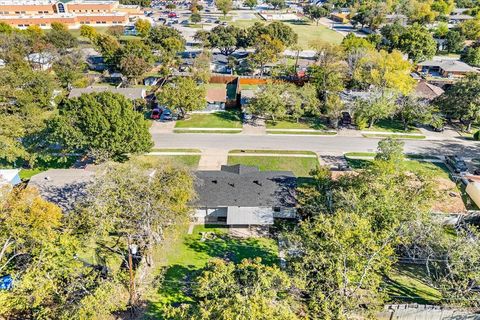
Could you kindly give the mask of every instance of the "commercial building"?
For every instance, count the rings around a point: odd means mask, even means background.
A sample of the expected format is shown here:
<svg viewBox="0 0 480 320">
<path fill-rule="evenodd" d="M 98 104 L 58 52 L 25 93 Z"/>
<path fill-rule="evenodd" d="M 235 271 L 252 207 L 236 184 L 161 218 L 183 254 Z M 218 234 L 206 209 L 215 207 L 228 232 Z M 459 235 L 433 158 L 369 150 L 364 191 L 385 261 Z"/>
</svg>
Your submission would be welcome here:
<svg viewBox="0 0 480 320">
<path fill-rule="evenodd" d="M 49 28 L 53 22 L 57 22 L 65 24 L 70 28 L 78 28 L 82 25 L 102 26 L 121 25 L 127 24 L 131 16 L 141 15 L 141 11 L 139 6 L 125 5 L 120 5 L 118 1 L 104 0 L 74 0 L 64 3 L 57 0 L 0 0 L 0 21 L 19 28 L 25 28 L 32 25 L 37 25 L 43 28 Z"/>
</svg>

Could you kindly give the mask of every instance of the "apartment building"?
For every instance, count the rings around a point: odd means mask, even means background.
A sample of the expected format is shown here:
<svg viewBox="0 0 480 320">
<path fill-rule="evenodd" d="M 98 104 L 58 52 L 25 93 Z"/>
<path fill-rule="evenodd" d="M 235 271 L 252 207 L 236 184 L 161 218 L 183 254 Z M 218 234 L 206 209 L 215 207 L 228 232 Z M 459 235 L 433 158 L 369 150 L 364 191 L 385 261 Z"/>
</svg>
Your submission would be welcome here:
<svg viewBox="0 0 480 320">
<path fill-rule="evenodd" d="M 49 28 L 53 22 L 58 22 L 66 24 L 70 28 L 78 28 L 84 24 L 96 26 L 101 25 L 107 26 L 114 25 L 123 25 L 128 23 L 131 16 L 141 15 L 142 13 L 139 6 L 121 5 L 118 1 L 106 0 L 74 0 L 67 2 L 61 2 L 57 0 L 0 0 L 0 22 L 4 22 L 13 26 L 21 28 L 25 28 L 31 25 L 37 25 L 43 28 Z"/>
</svg>

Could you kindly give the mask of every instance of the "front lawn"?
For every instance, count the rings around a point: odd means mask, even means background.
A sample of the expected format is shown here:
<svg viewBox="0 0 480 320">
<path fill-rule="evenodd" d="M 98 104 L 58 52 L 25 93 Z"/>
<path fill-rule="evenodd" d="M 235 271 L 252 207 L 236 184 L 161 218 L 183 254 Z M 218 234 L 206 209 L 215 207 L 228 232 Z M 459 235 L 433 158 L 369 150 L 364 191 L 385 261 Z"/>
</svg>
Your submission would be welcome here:
<svg viewBox="0 0 480 320">
<path fill-rule="evenodd" d="M 138 156 L 133 159 L 141 159 L 144 161 L 151 161 L 153 165 L 158 165 L 159 162 L 169 162 L 176 165 L 186 166 L 192 169 L 196 169 L 200 160 L 201 154 L 195 155 L 191 154 L 187 155 L 182 155 L 150 155 Z M 171 151 L 151 151 L 154 152 L 182 152 L 182 151 L 177 151 L 173 151 L 176 149 L 171 149 Z M 184 153 L 189 151 L 183 151 Z M 178 149 L 181 150 L 183 149 Z"/>
<path fill-rule="evenodd" d="M 314 118 L 304 118 L 299 121 L 292 119 L 284 119 L 275 121 L 275 122 L 271 121 L 267 121 L 266 125 L 268 129 L 307 129 L 324 130 L 328 129 L 324 121 L 320 119 Z"/>
<path fill-rule="evenodd" d="M 163 268 L 163 281 L 160 280 L 161 286 L 156 293 L 151 296 L 149 300 L 149 309 L 146 316 L 153 318 L 157 318 L 161 317 L 161 310 L 163 305 L 168 304 L 178 304 L 184 302 L 193 302 L 183 289 L 187 281 L 191 281 L 198 272 L 211 259 L 215 257 L 223 258 L 237 263 L 246 258 L 250 258 L 261 257 L 265 264 L 273 265 L 278 263 L 278 248 L 275 240 L 268 238 L 255 238 L 243 239 L 231 238 L 228 234 L 228 229 L 221 226 L 207 225 L 199 225 L 194 228 L 192 235 L 188 235 L 186 226 L 182 229 L 182 234 L 175 239 L 170 241 L 163 246 L 161 257 L 161 265 Z M 207 232 L 214 234 L 209 240 L 202 239 L 202 233 Z"/>
<path fill-rule="evenodd" d="M 319 165 L 318 159 L 315 157 L 293 157 L 271 156 L 239 156 L 229 155 L 228 160 L 229 165 L 241 164 L 249 166 L 255 166 L 263 171 L 267 171 L 271 170 L 276 171 L 291 171 L 298 177 L 309 177 L 311 171 Z"/>
<path fill-rule="evenodd" d="M 182 120 L 178 120 L 176 123 L 175 128 L 238 128 L 242 128 L 242 125 L 240 113 L 235 111 L 227 111 L 223 112 L 218 112 L 206 114 L 191 114 L 188 119 Z"/>
<path fill-rule="evenodd" d="M 405 130 L 402 122 L 398 120 L 394 119 L 381 119 L 376 122 L 372 127 L 363 129 L 365 131 L 377 131 L 382 132 L 380 131 L 399 133 L 420 133 L 420 130 L 412 126 L 410 126 Z"/>
</svg>

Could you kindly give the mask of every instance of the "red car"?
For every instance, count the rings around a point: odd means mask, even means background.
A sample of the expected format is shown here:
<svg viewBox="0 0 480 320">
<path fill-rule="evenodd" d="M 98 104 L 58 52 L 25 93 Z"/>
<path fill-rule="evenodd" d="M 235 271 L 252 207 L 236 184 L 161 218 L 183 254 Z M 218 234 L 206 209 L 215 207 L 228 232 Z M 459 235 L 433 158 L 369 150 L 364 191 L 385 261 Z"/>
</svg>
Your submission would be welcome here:
<svg viewBox="0 0 480 320">
<path fill-rule="evenodd" d="M 151 113 L 151 119 L 156 120 L 160 119 L 161 113 L 162 112 L 158 109 L 153 109 Z"/>
<path fill-rule="evenodd" d="M 176 18 L 177 16 L 178 15 L 174 12 L 170 12 L 168 15 L 168 18 Z"/>
</svg>

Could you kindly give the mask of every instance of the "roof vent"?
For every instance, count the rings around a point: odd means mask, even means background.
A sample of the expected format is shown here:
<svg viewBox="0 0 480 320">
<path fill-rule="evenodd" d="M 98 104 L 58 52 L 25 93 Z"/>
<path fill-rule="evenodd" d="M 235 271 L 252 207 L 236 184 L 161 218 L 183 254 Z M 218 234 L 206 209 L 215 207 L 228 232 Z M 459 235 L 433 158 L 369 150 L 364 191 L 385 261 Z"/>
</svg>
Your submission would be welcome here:
<svg viewBox="0 0 480 320">
<path fill-rule="evenodd" d="M 231 187 L 235 187 L 235 184 L 233 183 L 228 183 Z"/>
<path fill-rule="evenodd" d="M 212 180 L 212 183 L 217 184 L 219 182 L 216 180 Z"/>
<path fill-rule="evenodd" d="M 256 185 L 262 186 L 262 183 L 259 182 L 259 180 L 254 180 L 253 183 L 258 184 Z"/>
</svg>

